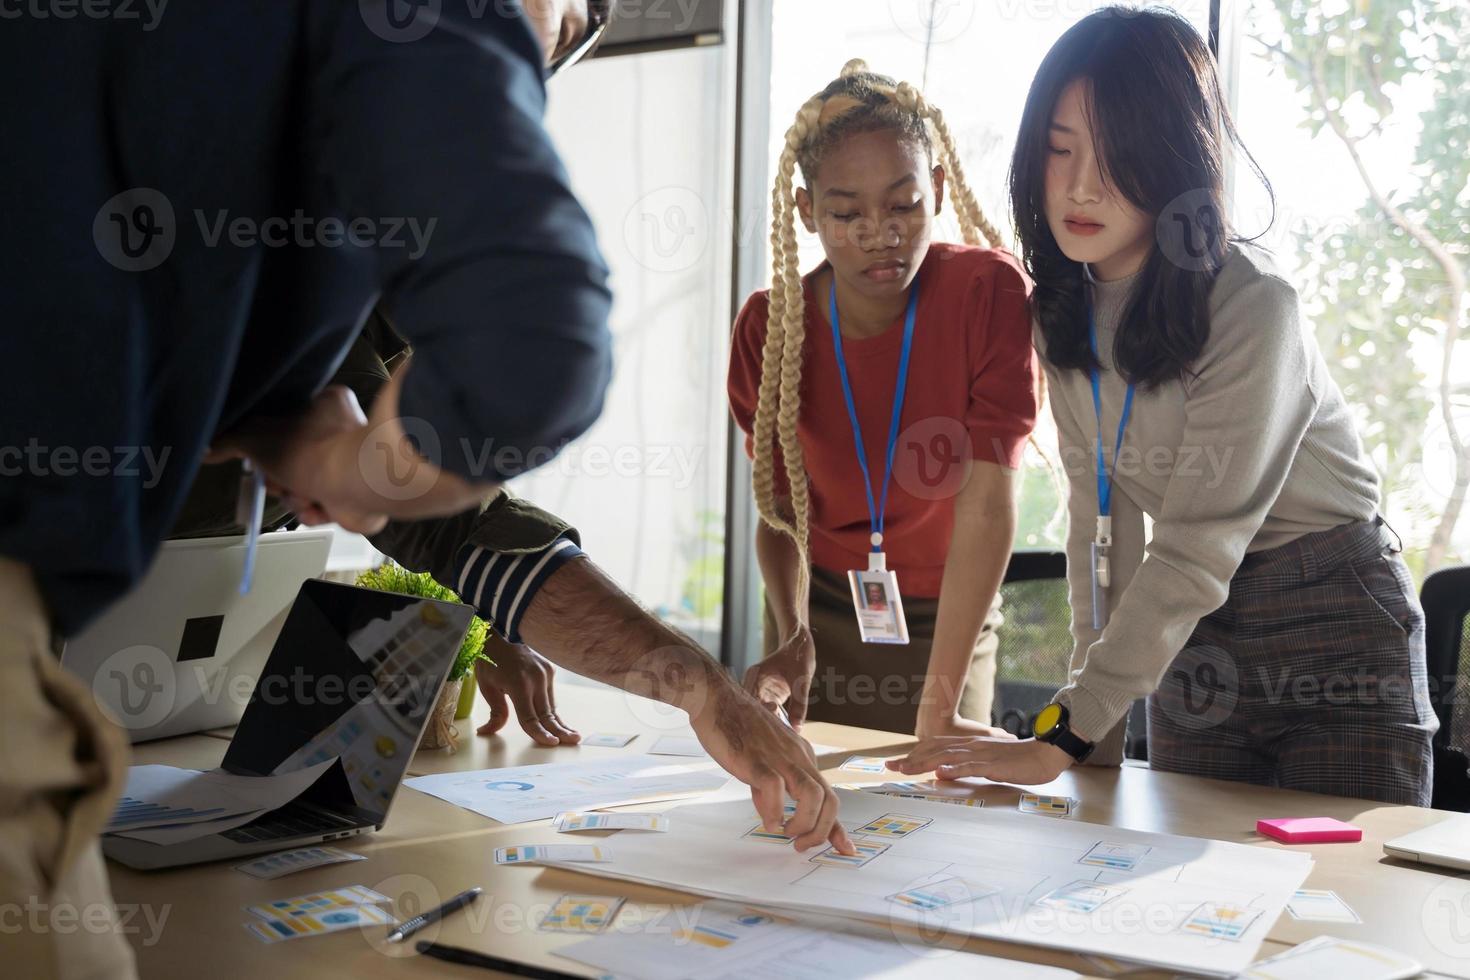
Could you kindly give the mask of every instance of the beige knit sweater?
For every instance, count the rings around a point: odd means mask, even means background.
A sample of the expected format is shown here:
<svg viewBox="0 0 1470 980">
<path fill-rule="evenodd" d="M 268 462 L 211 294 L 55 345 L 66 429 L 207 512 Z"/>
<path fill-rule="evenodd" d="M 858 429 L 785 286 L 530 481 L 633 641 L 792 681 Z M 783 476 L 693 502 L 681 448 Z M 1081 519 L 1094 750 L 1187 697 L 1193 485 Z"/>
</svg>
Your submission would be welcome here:
<svg viewBox="0 0 1470 980">
<path fill-rule="evenodd" d="M 1121 720 L 1135 699 L 1151 693 L 1200 620 L 1226 602 L 1229 582 L 1245 554 L 1277 547 L 1303 535 L 1374 517 L 1380 496 L 1378 478 L 1362 449 L 1348 408 L 1300 314 L 1297 294 L 1263 249 L 1233 244 L 1210 294 L 1211 336 L 1188 382 L 1171 381 L 1150 392 L 1138 391 L 1118 462 L 1112 500 L 1114 545 L 1108 619 L 1102 632 L 1093 630 L 1090 546 L 1096 532 L 1097 500 L 1094 443 L 1097 427 L 1089 376 L 1080 370 L 1059 371 L 1045 362 L 1043 338 L 1036 327 L 1069 488 L 1068 573 L 1074 644 L 1069 683 L 1058 694 L 1078 732 L 1101 743 L 1093 759 L 1111 765 L 1121 760 Z M 1113 340 L 1135 277 L 1091 284 L 1100 355 L 1103 445 L 1110 460 L 1126 387 L 1112 367 Z M 1152 518 L 1152 537 L 1145 542 L 1144 514 Z"/>
</svg>

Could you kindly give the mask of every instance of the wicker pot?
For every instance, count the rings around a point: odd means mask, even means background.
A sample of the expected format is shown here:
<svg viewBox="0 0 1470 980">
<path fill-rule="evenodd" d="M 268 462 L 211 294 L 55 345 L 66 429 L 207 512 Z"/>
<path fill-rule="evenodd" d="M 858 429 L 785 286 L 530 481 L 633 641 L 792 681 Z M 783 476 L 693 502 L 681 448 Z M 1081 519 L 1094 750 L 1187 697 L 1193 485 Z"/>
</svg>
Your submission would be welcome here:
<svg viewBox="0 0 1470 980">
<path fill-rule="evenodd" d="M 428 725 L 420 744 L 420 749 L 448 749 L 452 753 L 457 747 L 458 733 L 454 721 L 459 702 L 462 680 L 446 681 L 435 707 L 432 710 Z"/>
</svg>

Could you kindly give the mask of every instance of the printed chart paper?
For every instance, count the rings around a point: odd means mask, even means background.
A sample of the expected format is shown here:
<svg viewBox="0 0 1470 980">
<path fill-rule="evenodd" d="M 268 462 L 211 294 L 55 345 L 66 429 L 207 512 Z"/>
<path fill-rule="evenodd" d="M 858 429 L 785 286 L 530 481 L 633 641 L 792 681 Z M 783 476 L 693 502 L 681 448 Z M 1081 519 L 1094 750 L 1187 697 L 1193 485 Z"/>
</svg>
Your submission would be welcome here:
<svg viewBox="0 0 1470 980">
<path fill-rule="evenodd" d="M 750 833 L 759 820 L 749 801 L 687 803 L 669 811 L 670 831 L 661 835 L 619 835 L 609 863 L 574 865 L 583 873 L 673 888 L 722 900 L 889 923 L 908 923 L 921 928 L 1120 958 L 1166 969 L 1228 977 L 1248 967 L 1268 932 L 1312 868 L 1310 854 L 1066 821 L 1047 821 L 1007 808 L 967 808 L 905 799 L 899 812 L 892 797 L 839 790 L 842 825 L 868 849 L 861 859 L 833 865 Z M 894 901 L 892 896 L 948 890 L 956 877 L 977 897 L 968 902 Z M 895 828 L 885 836 L 860 836 L 863 827 Z"/>
<path fill-rule="evenodd" d="M 711 762 L 674 762 L 648 755 L 629 755 L 578 763 L 556 764 L 428 775 L 406 779 L 404 785 L 504 823 L 513 824 L 553 818 L 562 812 L 683 798 L 723 788 L 730 777 Z"/>
</svg>

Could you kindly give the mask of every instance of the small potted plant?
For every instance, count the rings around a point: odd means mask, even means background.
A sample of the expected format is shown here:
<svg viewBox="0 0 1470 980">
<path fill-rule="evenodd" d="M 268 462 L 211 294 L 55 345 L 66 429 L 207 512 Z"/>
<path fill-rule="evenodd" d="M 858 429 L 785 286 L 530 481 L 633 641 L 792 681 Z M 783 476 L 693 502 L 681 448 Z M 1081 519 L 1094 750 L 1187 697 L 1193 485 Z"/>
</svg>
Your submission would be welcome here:
<svg viewBox="0 0 1470 980">
<path fill-rule="evenodd" d="M 483 653 L 489 624 L 477 616 L 472 619 L 419 747 L 426 749 L 448 748 L 452 752 L 457 746 L 458 732 L 452 721 L 468 717 L 473 708 L 475 691 L 474 668 L 477 661 L 495 662 Z M 378 568 L 369 570 L 359 575 L 356 584 L 363 587 L 406 595 L 455 602 L 460 601 L 456 593 L 442 585 L 427 573 L 412 572 L 389 560 Z"/>
</svg>

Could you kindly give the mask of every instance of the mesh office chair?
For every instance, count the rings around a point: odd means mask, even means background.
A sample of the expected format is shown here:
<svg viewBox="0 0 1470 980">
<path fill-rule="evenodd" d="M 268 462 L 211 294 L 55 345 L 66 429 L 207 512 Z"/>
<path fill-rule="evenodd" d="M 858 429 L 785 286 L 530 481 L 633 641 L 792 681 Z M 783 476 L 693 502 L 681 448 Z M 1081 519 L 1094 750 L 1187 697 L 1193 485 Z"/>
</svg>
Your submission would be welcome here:
<svg viewBox="0 0 1470 980">
<path fill-rule="evenodd" d="M 992 723 L 1020 737 L 1031 736 L 1031 719 L 1067 680 L 1072 644 L 1064 552 L 1013 552 L 1001 589 L 1004 623 L 998 632 L 997 673 Z M 1124 754 L 1131 759 L 1147 760 L 1146 714 L 1143 700 L 1138 700 L 1130 713 Z"/>
<path fill-rule="evenodd" d="M 1420 592 L 1426 620 L 1426 650 L 1431 699 L 1441 726 L 1434 740 L 1435 772 L 1432 807 L 1470 813 L 1470 766 L 1466 763 L 1470 749 L 1470 709 L 1456 711 L 1458 697 L 1470 697 L 1470 565 L 1437 571 L 1426 578 Z"/>
</svg>

